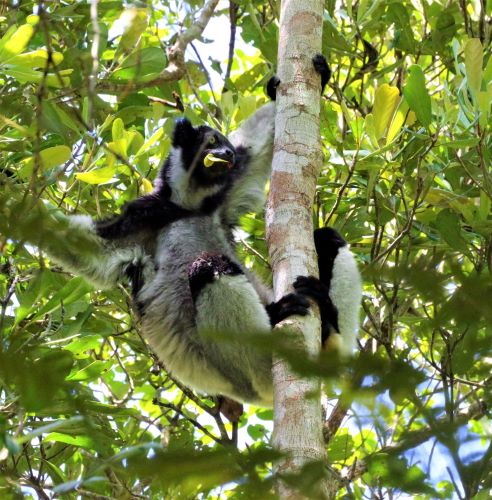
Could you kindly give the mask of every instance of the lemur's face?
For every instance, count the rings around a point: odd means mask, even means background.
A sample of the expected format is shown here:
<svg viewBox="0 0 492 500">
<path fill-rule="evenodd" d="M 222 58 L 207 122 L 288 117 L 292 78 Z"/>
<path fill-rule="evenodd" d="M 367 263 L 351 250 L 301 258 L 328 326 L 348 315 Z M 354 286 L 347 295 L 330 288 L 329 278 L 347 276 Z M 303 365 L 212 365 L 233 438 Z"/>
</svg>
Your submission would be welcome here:
<svg viewBox="0 0 492 500">
<path fill-rule="evenodd" d="M 186 171 L 191 172 L 192 178 L 200 185 L 220 184 L 225 182 L 230 175 L 234 168 L 236 156 L 234 147 L 223 134 L 207 126 L 193 127 L 191 123 L 186 119 L 180 119 L 176 124 L 173 136 L 173 147 L 181 149 L 181 156 L 183 163 L 183 167 Z"/>
</svg>

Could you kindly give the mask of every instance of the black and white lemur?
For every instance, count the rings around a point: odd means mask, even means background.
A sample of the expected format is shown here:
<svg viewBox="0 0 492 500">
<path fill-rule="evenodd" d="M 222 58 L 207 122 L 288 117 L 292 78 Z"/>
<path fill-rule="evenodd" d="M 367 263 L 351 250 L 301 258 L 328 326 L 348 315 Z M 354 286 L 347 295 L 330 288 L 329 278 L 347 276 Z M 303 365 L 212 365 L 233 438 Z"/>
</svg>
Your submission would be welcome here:
<svg viewBox="0 0 492 500">
<path fill-rule="evenodd" d="M 52 258 L 66 268 L 85 277 L 99 287 L 113 287 L 118 281 L 130 278 L 143 334 L 168 371 L 184 384 L 204 393 L 227 396 L 238 401 L 267 406 L 272 406 L 271 355 L 255 349 L 249 343 L 241 342 L 241 333 L 269 333 L 273 325 L 291 314 L 308 314 L 309 296 L 320 304 L 324 340 L 339 336 L 343 353 L 351 352 L 356 338 L 361 290 L 360 279 L 354 259 L 343 239 L 330 227 L 314 232 L 321 279 L 300 276 L 294 284 L 295 291 L 272 304 L 272 293 L 242 266 L 234 251 L 233 232 L 243 214 L 261 209 L 264 202 L 265 185 L 271 170 L 275 103 L 271 102 L 261 108 L 228 138 L 208 126 L 195 127 L 186 119 L 178 120 L 173 133 L 171 150 L 159 174 L 152 193 L 130 202 L 120 215 L 105 221 L 95 222 L 88 216 L 73 216 L 69 218 L 71 230 L 89 233 L 94 243 L 94 252 L 75 255 L 65 249 L 48 249 Z M 325 86 L 330 70 L 323 57 L 316 56 L 313 60 Z M 230 334 L 231 342 L 219 341 L 206 335 L 215 332 Z M 269 82 L 267 91 L 274 102 L 278 78 Z"/>
</svg>

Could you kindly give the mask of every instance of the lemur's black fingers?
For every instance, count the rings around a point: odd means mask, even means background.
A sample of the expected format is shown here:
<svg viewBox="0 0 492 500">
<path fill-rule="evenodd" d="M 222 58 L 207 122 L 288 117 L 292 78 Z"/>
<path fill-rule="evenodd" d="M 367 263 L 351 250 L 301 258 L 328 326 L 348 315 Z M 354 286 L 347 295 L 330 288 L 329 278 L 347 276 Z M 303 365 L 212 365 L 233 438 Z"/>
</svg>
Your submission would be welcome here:
<svg viewBox="0 0 492 500">
<path fill-rule="evenodd" d="M 320 74 L 321 78 L 321 93 L 323 94 L 326 85 L 331 75 L 331 71 L 328 65 L 325 57 L 321 54 L 316 54 L 312 60 L 315 70 Z"/>
<path fill-rule="evenodd" d="M 272 101 L 276 101 L 276 97 L 277 87 L 278 87 L 280 83 L 280 79 L 275 75 L 269 79 L 266 89 L 268 95 Z"/>
<path fill-rule="evenodd" d="M 300 315 L 304 316 L 308 314 L 310 306 L 309 302 L 306 297 L 296 293 L 291 293 L 286 295 L 276 302 L 273 302 L 266 307 L 267 313 L 269 314 L 271 325 L 273 326 L 292 315 Z"/>
<path fill-rule="evenodd" d="M 324 302 L 329 299 L 329 288 L 318 279 L 312 276 L 298 276 L 293 285 L 293 286 L 297 293 L 304 295 L 311 298 L 315 300 L 320 304 Z"/>
<path fill-rule="evenodd" d="M 204 252 L 190 265 L 188 272 L 189 285 L 193 300 L 196 300 L 200 292 L 207 284 L 211 283 L 216 279 L 222 275 L 235 275 L 244 274 L 239 265 L 229 259 L 226 255 L 218 254 L 211 254 Z"/>
</svg>

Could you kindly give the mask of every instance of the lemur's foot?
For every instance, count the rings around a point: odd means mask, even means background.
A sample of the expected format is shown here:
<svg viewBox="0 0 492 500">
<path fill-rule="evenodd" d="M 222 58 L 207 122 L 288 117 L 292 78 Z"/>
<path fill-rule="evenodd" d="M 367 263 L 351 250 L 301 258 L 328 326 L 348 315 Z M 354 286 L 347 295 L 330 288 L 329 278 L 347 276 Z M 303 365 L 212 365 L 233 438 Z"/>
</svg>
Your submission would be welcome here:
<svg viewBox="0 0 492 500">
<path fill-rule="evenodd" d="M 319 279 L 312 276 L 298 276 L 293 285 L 293 286 L 297 293 L 311 298 L 319 304 L 323 304 L 328 298 L 329 301 L 329 288 L 320 281 Z"/>
<path fill-rule="evenodd" d="M 325 343 L 332 330 L 339 332 L 338 319 L 338 310 L 334 305 L 329 295 L 329 287 L 319 280 L 319 279 L 312 276 L 298 276 L 293 285 L 297 293 L 313 299 L 318 305 L 320 312 L 322 327 L 322 342 Z"/>
<path fill-rule="evenodd" d="M 276 96 L 277 88 L 280 84 L 280 80 L 276 74 L 269 79 L 266 89 L 268 95 L 272 101 L 276 101 Z"/>
<path fill-rule="evenodd" d="M 265 307 L 270 318 L 271 325 L 273 326 L 292 315 L 300 315 L 304 316 L 308 314 L 310 305 L 308 300 L 303 296 L 297 293 L 289 293 L 276 302 L 273 302 Z"/>
<path fill-rule="evenodd" d="M 316 54 L 312 60 L 315 70 L 320 74 L 321 78 L 321 89 L 322 87 L 321 93 L 323 93 L 325 87 L 331 75 L 331 71 L 328 65 L 325 57 L 321 54 Z"/>
</svg>

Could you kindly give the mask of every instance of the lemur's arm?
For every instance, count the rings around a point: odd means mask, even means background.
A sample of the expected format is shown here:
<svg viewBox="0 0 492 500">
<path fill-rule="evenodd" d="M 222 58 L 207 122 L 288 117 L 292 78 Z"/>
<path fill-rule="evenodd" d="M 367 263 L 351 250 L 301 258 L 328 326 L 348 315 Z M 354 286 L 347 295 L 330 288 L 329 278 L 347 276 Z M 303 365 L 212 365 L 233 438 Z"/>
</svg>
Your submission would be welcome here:
<svg viewBox="0 0 492 500">
<path fill-rule="evenodd" d="M 57 235 L 61 241 L 54 240 L 49 236 L 40 238 L 38 247 L 47 253 L 51 260 L 58 264 L 68 271 L 72 272 L 85 278 L 96 286 L 103 289 L 111 288 L 125 277 L 127 268 L 133 263 L 139 262 L 144 258 L 142 250 L 138 245 L 121 245 L 121 242 L 108 242 L 97 236 L 95 222 L 88 216 L 80 215 L 66 216 L 62 214 L 57 214 Z"/>
<path fill-rule="evenodd" d="M 102 288 L 109 288 L 124 277 L 127 266 L 132 263 L 143 259 L 141 247 L 121 242 L 117 245 L 106 241 L 97 236 L 94 223 L 89 216 L 66 216 L 59 211 L 48 208 L 40 201 L 10 189 L 6 185 L 0 196 L 0 233 L 8 238 L 20 241 L 25 241 L 45 252 L 51 259 L 67 270 L 84 277 L 89 281 Z"/>
<path fill-rule="evenodd" d="M 140 232 L 148 230 L 155 231 L 172 222 L 191 215 L 191 212 L 173 203 L 167 198 L 158 194 L 151 194 L 141 197 L 128 203 L 121 214 L 95 223 L 96 227 L 96 231 L 99 236 L 107 240 L 120 240 Z"/>
<path fill-rule="evenodd" d="M 231 225 L 237 224 L 239 219 L 243 214 L 261 209 L 265 199 L 265 186 L 271 172 L 271 167 L 273 146 L 275 103 L 271 102 L 263 106 L 242 124 L 240 128 L 230 135 L 229 139 L 236 149 L 239 165 L 239 177 L 227 195 L 222 211 L 225 221 Z"/>
<path fill-rule="evenodd" d="M 228 194 L 224 204 L 223 213 L 225 221 L 231 225 L 237 224 L 240 216 L 246 213 L 258 211 L 263 205 L 265 198 L 265 185 L 270 176 L 273 150 L 276 92 L 281 80 L 275 76 L 269 79 L 267 86 L 267 93 L 273 102 L 269 103 L 258 110 L 237 130 L 230 135 L 229 140 L 235 146 L 237 155 L 240 162 L 239 169 L 243 170 Z M 329 79 L 331 72 L 324 56 L 318 53 L 312 60 L 313 65 L 321 78 L 321 88 L 322 94 Z"/>
<path fill-rule="evenodd" d="M 142 247 L 134 243 L 120 241 L 107 241 L 98 236 L 95 222 L 88 216 L 76 215 L 65 217 L 61 222 L 65 228 L 65 245 L 51 245 L 47 239 L 46 245 L 39 245 L 47 253 L 53 261 L 59 264 L 65 269 L 83 277 L 98 287 L 103 289 L 112 287 L 127 276 L 127 272 L 129 268 L 143 262 L 145 258 Z"/>
</svg>

